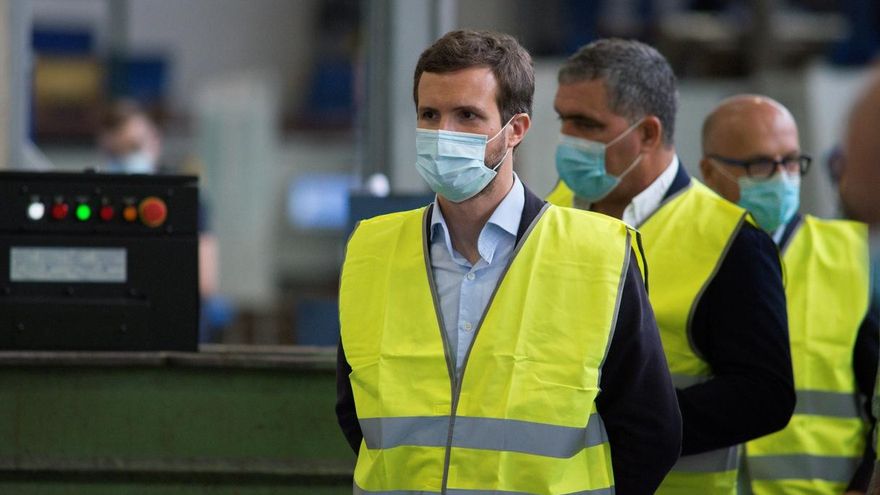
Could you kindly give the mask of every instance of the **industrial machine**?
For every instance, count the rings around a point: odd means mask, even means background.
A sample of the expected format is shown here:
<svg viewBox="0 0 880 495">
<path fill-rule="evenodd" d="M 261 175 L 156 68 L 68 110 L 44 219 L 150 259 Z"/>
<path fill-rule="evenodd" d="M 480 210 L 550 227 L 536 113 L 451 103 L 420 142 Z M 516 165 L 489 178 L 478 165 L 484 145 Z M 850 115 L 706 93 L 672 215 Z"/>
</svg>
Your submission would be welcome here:
<svg viewBox="0 0 880 495">
<path fill-rule="evenodd" d="M 180 176 L 65 173 L 0 172 L 0 350 L 169 350 L 192 351 L 197 350 L 199 307 L 198 280 L 198 191 L 196 178 Z"/>
</svg>

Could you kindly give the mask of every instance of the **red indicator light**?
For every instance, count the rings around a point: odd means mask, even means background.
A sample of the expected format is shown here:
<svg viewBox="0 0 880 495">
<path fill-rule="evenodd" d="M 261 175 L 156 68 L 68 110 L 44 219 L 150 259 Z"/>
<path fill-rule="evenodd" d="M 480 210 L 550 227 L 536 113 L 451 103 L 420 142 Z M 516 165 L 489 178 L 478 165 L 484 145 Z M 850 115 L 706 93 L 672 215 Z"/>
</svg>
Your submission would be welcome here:
<svg viewBox="0 0 880 495">
<path fill-rule="evenodd" d="M 167 207 L 165 203 L 162 199 L 155 197 L 148 197 L 141 201 L 138 209 L 142 223 L 147 226 L 153 228 L 161 226 L 165 221 L 167 217 Z"/>
<path fill-rule="evenodd" d="M 51 209 L 51 215 L 53 219 L 58 220 L 62 220 L 68 215 L 69 211 L 69 206 L 65 203 L 55 203 Z"/>
<path fill-rule="evenodd" d="M 115 215 L 115 211 L 113 207 L 109 205 L 105 205 L 100 208 L 99 214 L 100 218 L 104 221 L 109 221 L 113 219 Z"/>
</svg>

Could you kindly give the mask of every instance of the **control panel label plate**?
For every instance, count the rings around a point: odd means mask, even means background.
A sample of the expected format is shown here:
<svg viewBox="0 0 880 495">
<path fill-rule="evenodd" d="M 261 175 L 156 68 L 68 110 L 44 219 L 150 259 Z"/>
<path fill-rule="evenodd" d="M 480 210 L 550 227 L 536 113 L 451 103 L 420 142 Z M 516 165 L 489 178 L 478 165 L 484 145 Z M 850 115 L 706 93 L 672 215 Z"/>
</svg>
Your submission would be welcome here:
<svg viewBox="0 0 880 495">
<path fill-rule="evenodd" d="M 127 250 L 123 248 L 82 248 L 60 247 L 10 247 L 10 282 L 102 283 L 125 283 L 127 279 Z"/>
</svg>

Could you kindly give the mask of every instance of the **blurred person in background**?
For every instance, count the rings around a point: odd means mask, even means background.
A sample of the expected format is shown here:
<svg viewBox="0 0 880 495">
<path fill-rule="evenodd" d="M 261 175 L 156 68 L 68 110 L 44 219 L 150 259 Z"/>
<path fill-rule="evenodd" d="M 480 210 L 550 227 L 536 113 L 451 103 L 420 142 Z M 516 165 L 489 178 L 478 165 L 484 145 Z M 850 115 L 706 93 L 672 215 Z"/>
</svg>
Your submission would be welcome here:
<svg viewBox="0 0 880 495">
<path fill-rule="evenodd" d="M 850 217 L 869 223 L 871 229 L 870 240 L 872 270 L 872 285 L 874 301 L 880 300 L 880 140 L 877 135 L 880 131 L 880 69 L 875 68 L 866 91 L 858 99 L 851 112 L 844 142 L 844 163 L 839 187 L 844 209 Z M 880 463 L 875 463 L 874 474 L 868 491 L 869 495 L 880 495 Z M 875 388 L 873 410 L 876 417 L 880 412 L 880 399 Z M 875 450 L 879 447 L 875 443 Z"/>
<path fill-rule="evenodd" d="M 848 131 L 844 143 L 844 163 L 839 186 L 844 209 L 850 217 L 868 223 L 874 228 L 880 228 L 880 140 L 877 135 L 880 131 L 880 67 L 874 69 L 868 88 L 853 108 L 848 125 Z"/>
<path fill-rule="evenodd" d="M 122 100 L 114 103 L 109 107 L 102 120 L 97 141 L 101 154 L 106 158 L 106 164 L 98 169 L 103 172 L 129 174 L 159 174 L 170 173 L 175 170 L 162 164 L 162 135 L 156 124 L 143 108 L 133 101 Z M 232 319 L 232 311 L 231 302 L 217 294 L 218 276 L 218 257 L 216 236 L 209 231 L 206 209 L 200 199 L 198 217 L 199 239 L 199 287 L 201 298 L 200 341 L 204 342 L 216 340 L 218 330 Z"/>
<path fill-rule="evenodd" d="M 724 100 L 705 119 L 702 136 L 703 156 L 700 166 L 706 184 L 723 197 L 749 210 L 761 227 L 771 235 L 782 253 L 785 272 L 790 341 L 797 400 L 795 412 L 786 429 L 747 443 L 744 475 L 754 495 L 770 495 L 780 493 L 809 493 L 818 495 L 865 494 L 875 457 L 871 439 L 875 421 L 870 410 L 878 362 L 880 314 L 870 301 L 868 231 L 865 223 L 843 220 L 826 220 L 799 213 L 800 178 L 808 169 L 812 159 L 801 151 L 797 126 L 791 113 L 779 103 L 761 95 L 739 95 Z"/>
<path fill-rule="evenodd" d="M 554 105 L 561 122 L 561 135 L 555 156 L 561 181 L 548 199 L 554 203 L 604 213 L 640 229 L 647 259 L 649 293 L 677 393 L 683 421 L 682 456 L 656 493 L 667 495 L 735 495 L 741 443 L 784 428 L 791 416 L 795 403 L 781 263 L 771 237 L 749 222 L 747 210 L 730 203 L 687 174 L 676 153 L 673 137 L 677 102 L 676 78 L 666 59 L 652 47 L 636 41 L 603 39 L 584 46 L 560 67 Z"/>
<path fill-rule="evenodd" d="M 159 130 L 148 114 L 132 101 L 120 101 L 113 104 L 105 114 L 101 124 L 98 139 L 99 148 L 106 161 L 106 165 L 101 168 L 102 171 L 117 173 L 132 173 L 151 174 L 160 172 L 160 160 L 162 153 L 162 142 Z"/>
</svg>

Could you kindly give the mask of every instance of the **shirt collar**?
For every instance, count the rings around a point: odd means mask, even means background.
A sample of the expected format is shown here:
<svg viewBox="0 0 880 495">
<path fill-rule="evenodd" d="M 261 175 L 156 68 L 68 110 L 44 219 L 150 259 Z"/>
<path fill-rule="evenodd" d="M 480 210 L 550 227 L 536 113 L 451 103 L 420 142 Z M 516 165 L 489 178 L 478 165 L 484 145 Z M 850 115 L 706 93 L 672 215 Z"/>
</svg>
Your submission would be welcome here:
<svg viewBox="0 0 880 495">
<path fill-rule="evenodd" d="M 773 232 L 771 236 L 776 244 L 781 248 L 784 248 L 786 243 L 790 241 L 794 232 L 803 220 L 802 214 L 796 213 L 789 221 L 781 225 Z"/>
<path fill-rule="evenodd" d="M 680 165 L 677 155 L 673 155 L 672 160 L 665 170 L 645 189 L 633 198 L 631 202 L 625 209 L 623 215 L 623 221 L 631 226 L 638 227 L 659 208 L 666 194 L 673 182 L 678 172 Z"/>
<path fill-rule="evenodd" d="M 493 212 L 480 234 L 479 247 L 481 256 L 491 264 L 495 243 L 492 243 L 490 252 L 484 253 L 484 245 L 483 238 L 486 231 L 491 225 L 496 227 L 515 238 L 518 230 L 524 207 L 525 199 L 524 187 L 517 174 L 513 173 L 514 182 L 509 192 Z M 436 238 L 436 234 L 440 232 L 451 256 L 455 259 L 462 258 L 452 247 L 446 221 L 435 198 L 432 213 L 430 234 L 432 243 Z"/>
<path fill-rule="evenodd" d="M 514 182 L 511 189 L 489 218 L 487 224 L 496 225 L 506 232 L 515 237 L 517 233 L 522 215 L 525 200 L 524 187 L 518 176 L 514 173 Z"/>
<path fill-rule="evenodd" d="M 772 238 L 777 245 L 781 244 L 783 236 L 788 225 L 788 223 L 784 223 L 778 227 L 772 234 Z"/>
</svg>

